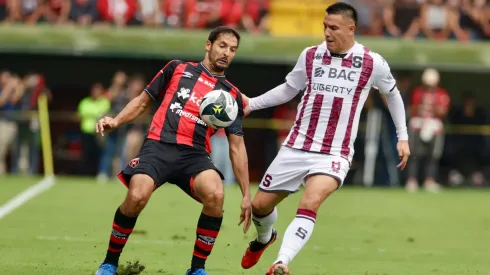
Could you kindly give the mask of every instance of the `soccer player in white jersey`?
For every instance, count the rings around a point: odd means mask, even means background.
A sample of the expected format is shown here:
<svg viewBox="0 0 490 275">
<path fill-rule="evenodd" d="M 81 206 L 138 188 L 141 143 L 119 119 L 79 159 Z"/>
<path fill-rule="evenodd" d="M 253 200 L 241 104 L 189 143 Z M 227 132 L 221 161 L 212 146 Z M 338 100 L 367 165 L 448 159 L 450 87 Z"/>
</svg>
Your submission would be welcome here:
<svg viewBox="0 0 490 275">
<path fill-rule="evenodd" d="M 277 232 L 272 228 L 277 217 L 276 205 L 291 193 L 297 192 L 303 184 L 305 189 L 295 218 L 286 229 L 278 257 L 266 274 L 289 274 L 288 265 L 311 237 L 315 225 L 317 212 L 324 200 L 341 186 L 349 170 L 354 151 L 353 146 L 357 133 L 361 111 L 370 90 L 373 86 L 386 97 L 388 106 L 397 131 L 398 141 L 397 148 L 401 161 L 398 167 L 404 170 L 410 154 L 405 116 L 404 104 L 388 64 L 379 54 L 372 52 L 354 40 L 357 20 L 357 12 L 353 7 L 345 3 L 339 2 L 328 7 L 326 16 L 323 23 L 326 41 L 319 45 L 306 48 L 301 54 L 294 69 L 287 75 L 285 83 L 258 97 L 250 98 L 246 113 L 282 104 L 294 98 L 302 90 L 306 90 L 298 107 L 296 120 L 285 142 L 264 176 L 252 204 L 253 219 L 258 235 L 257 239 L 251 242 L 242 259 L 242 267 L 246 269 L 253 267 L 259 260 L 265 249 L 276 240 Z"/>
</svg>

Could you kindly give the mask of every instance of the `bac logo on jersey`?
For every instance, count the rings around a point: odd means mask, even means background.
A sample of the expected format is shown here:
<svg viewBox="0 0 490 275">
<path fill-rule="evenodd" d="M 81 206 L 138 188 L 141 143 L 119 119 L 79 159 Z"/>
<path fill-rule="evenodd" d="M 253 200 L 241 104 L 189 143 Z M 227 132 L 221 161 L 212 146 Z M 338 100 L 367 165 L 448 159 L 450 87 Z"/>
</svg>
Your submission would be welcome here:
<svg viewBox="0 0 490 275">
<path fill-rule="evenodd" d="M 135 158 L 131 160 L 129 164 L 130 167 L 133 168 L 137 167 L 139 164 L 139 158 Z"/>
<path fill-rule="evenodd" d="M 321 67 L 317 67 L 315 70 L 314 75 L 314 77 L 322 77 L 325 73 L 325 72 Z"/>
<path fill-rule="evenodd" d="M 199 82 L 203 83 L 211 88 L 214 88 L 215 86 L 214 84 L 208 81 L 203 79 L 204 78 L 199 77 L 198 80 Z"/>
<path fill-rule="evenodd" d="M 331 170 L 331 171 L 335 173 L 339 173 L 341 168 L 341 162 L 337 161 L 338 162 L 332 161 Z"/>
</svg>

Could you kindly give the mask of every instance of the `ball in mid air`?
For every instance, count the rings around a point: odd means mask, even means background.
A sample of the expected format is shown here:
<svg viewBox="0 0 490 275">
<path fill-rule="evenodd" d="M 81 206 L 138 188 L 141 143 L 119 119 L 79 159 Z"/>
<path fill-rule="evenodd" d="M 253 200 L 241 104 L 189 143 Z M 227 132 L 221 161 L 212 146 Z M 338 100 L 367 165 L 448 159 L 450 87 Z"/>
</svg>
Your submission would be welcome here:
<svg viewBox="0 0 490 275">
<path fill-rule="evenodd" d="M 225 128 L 231 125 L 237 117 L 238 109 L 237 103 L 233 96 L 229 93 L 225 91 L 221 90 L 215 90 L 206 94 L 203 99 L 200 106 L 200 116 L 203 121 L 210 127 L 215 128 L 213 129 Z"/>
</svg>

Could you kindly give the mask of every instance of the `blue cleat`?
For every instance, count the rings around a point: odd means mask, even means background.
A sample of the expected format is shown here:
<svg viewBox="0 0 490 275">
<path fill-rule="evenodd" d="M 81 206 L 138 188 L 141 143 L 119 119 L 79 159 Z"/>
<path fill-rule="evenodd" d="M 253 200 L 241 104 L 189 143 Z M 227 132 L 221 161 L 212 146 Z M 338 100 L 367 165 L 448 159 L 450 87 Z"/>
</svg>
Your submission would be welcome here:
<svg viewBox="0 0 490 275">
<path fill-rule="evenodd" d="M 96 275 L 114 275 L 116 274 L 117 266 L 111 264 L 105 263 L 103 264 L 101 264 L 99 268 L 95 274 Z M 200 274 L 199 272 L 198 274 Z"/>
<path fill-rule="evenodd" d="M 191 273 L 191 269 L 187 270 L 186 275 L 208 275 L 208 273 L 202 268 L 200 268 Z"/>
</svg>

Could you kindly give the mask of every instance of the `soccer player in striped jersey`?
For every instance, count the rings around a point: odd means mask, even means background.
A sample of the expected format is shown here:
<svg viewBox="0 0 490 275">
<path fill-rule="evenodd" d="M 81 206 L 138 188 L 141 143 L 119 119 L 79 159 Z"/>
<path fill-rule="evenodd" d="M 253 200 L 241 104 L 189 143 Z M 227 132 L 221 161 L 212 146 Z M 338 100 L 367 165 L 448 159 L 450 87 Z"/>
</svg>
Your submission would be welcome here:
<svg viewBox="0 0 490 275">
<path fill-rule="evenodd" d="M 222 182 L 223 176 L 210 159 L 211 145 L 210 138 L 216 131 L 199 118 L 199 107 L 203 97 L 212 90 L 221 90 L 231 94 L 236 100 L 239 109 L 237 117 L 233 123 L 225 129 L 229 143 L 230 155 L 235 175 L 242 191 L 240 223 L 244 223 L 244 232 L 247 232 L 251 222 L 251 201 L 249 187 L 248 162 L 243 136 L 242 123 L 244 103 L 240 91 L 225 78 L 224 71 L 232 61 L 239 46 L 240 35 L 229 27 L 218 27 L 210 33 L 206 46 L 206 54 L 204 60 L 199 63 L 185 62 L 178 60 L 171 61 L 160 70 L 140 95 L 131 101 L 115 118 L 107 117 L 100 120 L 97 125 L 97 132 L 103 135 L 105 131 L 111 130 L 132 121 L 145 112 L 153 101 L 157 106 L 145 140 L 140 152 L 118 176 L 120 180 L 128 189 L 125 200 L 115 212 L 109 244 L 105 259 L 95 275 L 114 275 L 118 266 L 119 258 L 127 241 L 134 228 L 139 215 L 146 205 L 155 189 L 168 182 L 178 186 L 191 197 L 203 204 L 202 212 L 197 223 L 196 236 L 193 255 L 187 275 L 206 275 L 205 263 L 212 250 L 220 229 L 223 218 L 224 187 Z M 166 221 L 172 222 L 172 217 L 167 217 Z"/>
<path fill-rule="evenodd" d="M 405 116 L 404 104 L 387 62 L 378 54 L 371 51 L 355 41 L 354 35 L 357 22 L 357 11 L 347 3 L 338 2 L 328 7 L 324 22 L 325 42 L 316 46 L 308 47 L 301 53 L 294 69 L 287 75 L 285 83 L 258 97 L 248 99 L 249 103 L 245 110 L 245 115 L 252 111 L 280 105 L 294 98 L 300 91 L 305 90 L 298 108 L 296 120 L 280 151 L 265 173 L 252 203 L 252 214 L 258 237 L 250 243 L 242 259 L 242 268 L 249 269 L 257 263 L 265 249 L 277 239 L 277 233 L 273 226 L 277 218 L 277 205 L 290 194 L 298 191 L 303 184 L 305 189 L 298 208 L 296 216 L 285 232 L 278 257 L 266 273 L 267 275 L 289 274 L 288 265 L 308 241 L 313 232 L 318 210 L 325 199 L 341 187 L 350 167 L 354 152 L 353 146 L 358 130 L 360 114 L 371 87 L 377 88 L 386 98 L 391 115 L 396 127 L 399 141 L 397 147 L 401 161 L 398 167 L 404 170 L 410 154 Z"/>
</svg>

